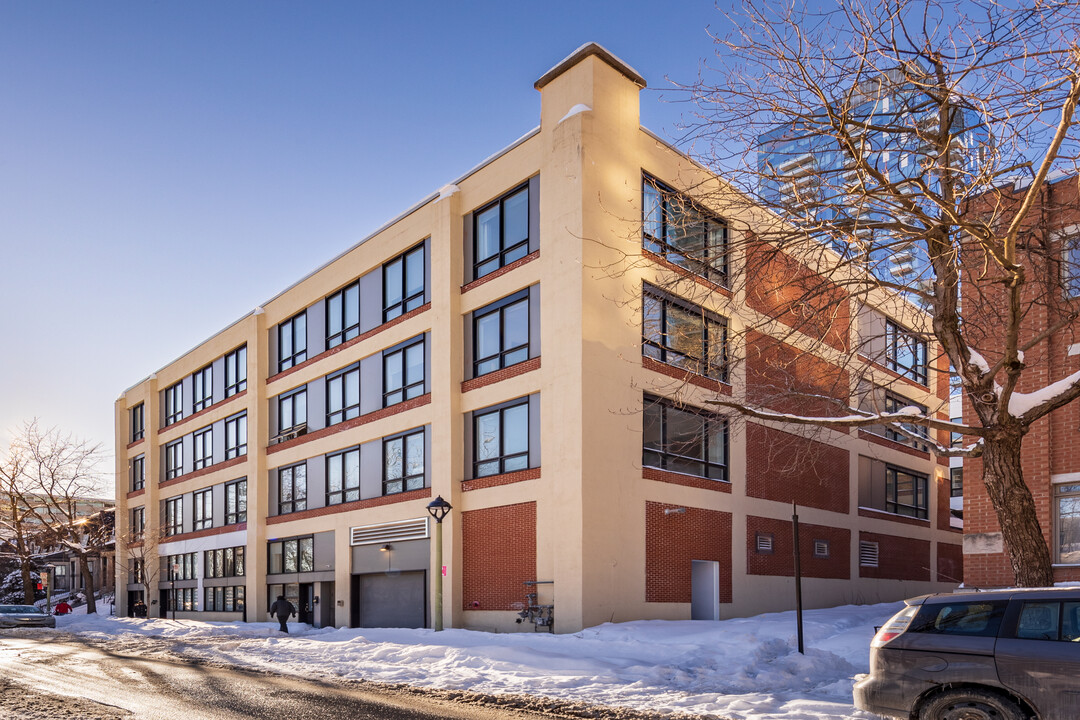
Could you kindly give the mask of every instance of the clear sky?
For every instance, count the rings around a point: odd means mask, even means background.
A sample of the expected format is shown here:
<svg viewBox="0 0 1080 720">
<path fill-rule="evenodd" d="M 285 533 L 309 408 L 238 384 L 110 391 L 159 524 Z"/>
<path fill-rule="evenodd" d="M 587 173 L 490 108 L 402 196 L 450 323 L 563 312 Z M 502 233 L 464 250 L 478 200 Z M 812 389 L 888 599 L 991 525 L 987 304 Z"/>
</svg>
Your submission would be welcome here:
<svg viewBox="0 0 1080 720">
<path fill-rule="evenodd" d="M 706 28 L 723 22 L 711 0 L 576 2 L 252 2 L 0 1 L 0 434 L 33 417 L 113 449 L 113 403 L 122 391 L 211 336 L 539 123 L 539 94 L 531 85 L 544 72 L 586 41 L 597 41 L 637 69 L 650 84 L 642 96 L 642 124 L 672 140 L 692 111 L 668 80 L 691 83 L 714 46 Z"/>
</svg>

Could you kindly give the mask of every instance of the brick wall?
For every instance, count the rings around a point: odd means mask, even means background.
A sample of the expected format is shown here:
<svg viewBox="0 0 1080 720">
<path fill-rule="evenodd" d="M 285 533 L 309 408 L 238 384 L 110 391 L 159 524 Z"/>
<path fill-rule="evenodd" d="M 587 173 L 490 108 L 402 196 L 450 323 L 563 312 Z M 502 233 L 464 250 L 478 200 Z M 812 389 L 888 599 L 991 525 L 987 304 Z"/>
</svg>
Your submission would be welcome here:
<svg viewBox="0 0 1080 720">
<path fill-rule="evenodd" d="M 778 412 L 789 412 L 804 415 L 847 415 L 850 385 L 847 372 L 817 356 L 798 349 L 776 339 L 751 330 L 747 332 L 746 355 L 747 398 L 750 402 L 767 407 Z M 838 402 L 833 402 L 819 397 L 836 398 Z"/>
<path fill-rule="evenodd" d="M 942 543 L 938 542 L 937 547 L 937 567 L 936 580 L 940 582 L 952 582 L 957 583 L 961 582 L 964 576 L 964 558 L 961 545 Z"/>
<path fill-rule="evenodd" d="M 790 503 L 794 501 L 799 505 L 844 513 L 849 512 L 849 451 L 749 421 L 745 425 L 747 453 L 747 496 Z"/>
<path fill-rule="evenodd" d="M 860 531 L 858 540 L 877 542 L 879 547 L 879 567 L 859 567 L 859 577 L 869 578 L 926 581 L 931 581 L 930 566 L 931 562 L 930 541 L 869 532 Z"/>
<path fill-rule="evenodd" d="M 790 521 L 748 516 L 746 541 L 747 571 L 749 575 L 794 576 L 794 567 L 792 525 Z M 802 575 L 807 577 L 850 579 L 850 529 L 800 523 L 800 568 Z M 757 552 L 757 533 L 767 533 L 772 535 L 772 554 Z M 829 556 L 825 558 L 814 557 L 814 544 L 816 540 L 828 541 Z"/>
<path fill-rule="evenodd" d="M 462 512 L 463 565 L 462 569 L 463 607 L 468 610 L 512 610 L 512 604 L 524 602 L 527 589 L 523 582 L 536 580 L 536 502 L 516 504 Z"/>
<path fill-rule="evenodd" d="M 646 502 L 646 598 L 646 602 L 690 603 L 692 598 L 691 576 L 693 560 L 718 561 L 720 569 L 720 603 L 732 603 L 731 531 L 732 519 L 731 513 L 690 507 L 685 507 L 685 512 L 665 514 L 663 510 L 684 507 L 656 502 Z"/>
</svg>

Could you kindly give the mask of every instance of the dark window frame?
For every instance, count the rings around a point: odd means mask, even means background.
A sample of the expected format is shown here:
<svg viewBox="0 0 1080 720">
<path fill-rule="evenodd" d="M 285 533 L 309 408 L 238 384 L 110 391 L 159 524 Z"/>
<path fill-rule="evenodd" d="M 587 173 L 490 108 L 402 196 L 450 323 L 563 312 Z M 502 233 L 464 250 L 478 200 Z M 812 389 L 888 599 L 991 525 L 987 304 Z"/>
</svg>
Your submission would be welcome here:
<svg viewBox="0 0 1080 720">
<path fill-rule="evenodd" d="M 213 520 L 213 494 L 211 488 L 206 488 L 193 492 L 193 531 L 208 529 L 214 527 Z"/>
<path fill-rule="evenodd" d="M 225 384 L 225 389 L 224 393 L 226 398 L 233 396 L 247 389 L 247 348 L 244 344 L 226 355 L 224 360 Z"/>
<path fill-rule="evenodd" d="M 233 525 L 247 522 L 247 478 L 241 478 L 225 484 L 224 491 L 225 516 L 224 525 Z M 233 506 L 230 511 L 230 502 Z"/>
<path fill-rule="evenodd" d="M 314 559 L 313 534 L 298 536 L 269 541 L 267 551 L 267 575 L 290 574 L 314 571 Z M 281 568 L 275 572 L 272 562 L 274 555 L 271 548 L 275 545 L 281 545 Z M 293 553 L 297 566 L 290 568 L 286 562 L 287 555 L 286 550 L 289 545 L 296 547 Z M 307 557 L 310 562 L 305 568 L 303 549 L 306 544 L 311 549 Z"/>
<path fill-rule="evenodd" d="M 672 296 L 646 284 L 643 288 L 642 315 L 642 355 L 679 368 L 724 382 L 728 382 L 728 341 L 728 322 L 726 317 L 713 313 L 699 306 Z M 696 356 L 675 347 L 672 337 L 670 316 L 672 309 L 680 310 L 695 321 L 700 320 L 700 342 Z M 650 302 L 656 303 L 659 311 L 659 338 L 650 337 L 648 333 L 649 325 L 647 318 Z M 714 354 L 713 346 L 719 342 L 719 365 L 712 361 L 709 355 Z"/>
<path fill-rule="evenodd" d="M 424 394 L 427 373 L 426 350 L 426 337 L 422 335 L 383 353 L 382 371 L 383 375 L 383 407 L 389 407 Z M 406 360 L 407 352 L 419 346 L 421 355 L 421 370 L 419 379 L 406 377 L 409 366 Z M 400 362 L 400 371 L 401 385 L 393 388 L 389 387 L 390 369 L 391 362 Z"/>
<path fill-rule="evenodd" d="M 524 397 L 521 401 L 475 411 L 472 417 L 473 444 L 472 453 L 472 478 L 486 477 L 529 469 L 531 412 L 529 399 Z M 525 408 L 525 451 L 507 452 L 506 412 L 520 408 Z M 481 438 L 478 429 L 481 419 L 498 414 L 499 453 L 496 457 L 480 459 Z M 481 468 L 495 463 L 495 472 L 489 472 Z M 518 466 L 521 459 L 525 461 L 523 466 Z"/>
<path fill-rule="evenodd" d="M 355 363 L 326 376 L 326 427 L 359 417 L 361 402 L 360 398 L 361 390 L 360 363 Z M 350 374 L 354 376 L 356 387 L 356 402 L 348 405 L 348 378 Z M 339 394 L 340 407 L 334 409 L 335 392 Z M 340 387 L 336 392 L 333 386 L 340 379 Z"/>
<path fill-rule="evenodd" d="M 198 578 L 197 557 L 197 552 L 191 552 L 167 555 L 166 558 L 166 580 L 171 582 L 182 580 L 193 580 Z M 173 570 L 178 566 L 179 570 Z M 175 591 L 180 591 L 178 587 Z"/>
<path fill-rule="evenodd" d="M 425 485 L 426 465 L 426 434 L 424 428 L 416 430 L 383 439 L 382 474 L 384 496 L 412 490 L 422 489 Z M 420 473 L 407 474 L 408 464 L 407 452 L 409 445 L 409 440 L 418 436 L 422 455 Z M 390 466 L 388 460 L 388 447 L 396 443 L 400 443 L 401 449 L 401 476 L 390 478 Z"/>
<path fill-rule="evenodd" d="M 726 287 L 729 281 L 730 229 L 726 221 L 647 173 L 642 174 L 642 249 L 656 254 L 696 275 Z M 689 210 L 699 216 L 693 224 L 702 223 L 702 257 L 692 257 L 669 241 L 678 226 L 671 218 L 678 213 Z M 710 224 L 720 229 L 722 250 L 710 255 Z M 650 187 L 656 195 L 659 218 L 649 218 L 650 205 L 649 192 Z M 659 227 L 655 232 L 650 232 L 650 226 L 659 222 Z"/>
<path fill-rule="evenodd" d="M 360 489 L 361 485 L 360 470 L 360 449 L 358 445 L 326 455 L 326 486 L 325 505 L 328 506 L 348 503 L 360 500 Z M 341 488 L 336 490 L 331 490 L 331 464 L 341 462 L 340 472 Z M 354 456 L 356 461 L 355 483 L 350 485 L 347 471 L 349 459 Z"/>
<path fill-rule="evenodd" d="M 306 461 L 278 469 L 278 515 L 302 511 L 307 509 L 307 493 L 308 489 L 306 473 L 307 464 Z M 303 488 L 302 497 L 297 491 L 297 483 L 296 470 L 303 468 Z M 288 486 L 290 500 L 282 500 L 285 495 L 284 489 Z"/>
<path fill-rule="evenodd" d="M 925 441 L 920 441 L 913 439 L 893 428 L 891 424 L 886 424 L 884 430 L 884 436 L 888 439 L 898 443 L 910 446 L 914 449 L 924 452 L 929 452 L 930 448 L 929 444 L 930 440 L 929 432 L 926 426 L 907 423 L 900 423 L 905 429 L 925 439 Z M 927 407 L 890 391 L 885 392 L 884 411 L 888 413 L 894 413 L 905 407 L 912 406 L 918 408 L 923 416 L 929 416 Z"/>
<path fill-rule="evenodd" d="M 360 289 L 359 280 L 355 280 L 337 291 L 327 296 L 324 301 L 325 313 L 325 326 L 326 348 L 330 349 L 358 337 L 360 333 Z M 339 327 L 332 327 L 332 307 L 338 304 Z M 353 322 L 348 322 L 347 311 L 354 313 Z"/>
<path fill-rule="evenodd" d="M 306 400 L 307 386 L 305 385 L 282 394 L 277 397 L 278 411 L 278 434 L 286 433 L 296 428 L 306 425 L 307 421 L 307 404 Z M 297 400 L 299 396 L 303 396 L 303 419 L 298 419 L 297 406 Z M 288 417 L 289 424 L 285 424 Z"/>
<path fill-rule="evenodd" d="M 950 468 L 950 497 L 963 497 L 963 467 L 961 466 Z"/>
<path fill-rule="evenodd" d="M 184 417 L 183 398 L 183 386 L 182 382 L 177 382 L 165 389 L 164 393 L 165 399 L 165 426 L 169 426 L 178 422 Z"/>
<path fill-rule="evenodd" d="M 145 404 L 140 402 L 131 408 L 131 442 L 135 442 L 141 440 L 145 437 Z"/>
<path fill-rule="evenodd" d="M 213 364 L 211 363 L 192 373 L 193 414 L 209 407 L 213 404 Z"/>
<path fill-rule="evenodd" d="M 306 310 L 298 313 L 278 324 L 277 328 L 278 334 L 278 371 L 282 372 L 307 360 L 307 321 Z M 284 350 L 285 346 L 284 339 L 288 336 L 290 352 L 287 356 Z"/>
<path fill-rule="evenodd" d="M 885 510 L 893 514 L 920 519 L 928 519 L 929 497 L 928 489 L 929 485 L 929 479 L 927 475 L 898 466 L 886 463 L 885 472 L 886 477 L 885 494 Z M 914 504 L 900 502 L 901 489 L 910 483 Z M 901 482 L 900 475 L 904 475 L 911 479 Z"/>
<path fill-rule="evenodd" d="M 243 612 L 246 605 L 245 592 L 246 588 L 243 584 L 233 586 L 209 586 L 205 588 L 205 603 L 202 611 L 209 612 Z"/>
<path fill-rule="evenodd" d="M 927 342 L 893 321 L 886 319 L 885 352 L 886 368 L 902 376 L 928 387 L 928 353 Z M 900 355 L 903 349 L 909 350 L 913 356 L 913 365 L 902 364 Z"/>
<path fill-rule="evenodd" d="M 530 358 L 532 345 L 531 308 L 531 290 L 527 288 L 472 312 L 472 354 L 473 360 L 472 377 L 476 378 L 526 361 Z M 507 337 L 506 315 L 509 309 L 524 302 L 526 313 L 526 341 L 522 344 L 506 347 Z M 499 340 L 499 350 L 496 354 L 480 357 L 478 324 L 484 319 L 494 314 L 498 314 Z M 497 366 L 482 371 L 481 366 L 498 360 Z M 512 359 L 521 353 L 524 349 L 524 356 L 520 359 Z"/>
<path fill-rule="evenodd" d="M 183 533 L 183 496 L 176 496 L 164 500 L 165 505 L 164 520 L 163 524 L 165 536 L 171 536 L 178 535 Z"/>
<path fill-rule="evenodd" d="M 133 541 L 137 542 L 142 540 L 145 529 L 145 506 L 139 506 L 131 509 L 131 536 Z"/>
<path fill-rule="evenodd" d="M 165 480 L 171 480 L 180 477 L 184 474 L 183 461 L 183 438 L 180 438 L 166 444 L 163 449 L 165 456 Z"/>
<path fill-rule="evenodd" d="M 473 248 L 473 260 L 472 277 L 474 281 L 529 255 L 531 228 L 530 183 L 526 181 L 472 212 Z M 526 213 L 525 220 L 525 238 L 506 246 L 506 219 L 505 206 L 508 201 L 516 197 L 524 192 Z M 499 217 L 498 252 L 484 258 L 479 258 L 479 220 L 482 214 L 498 207 Z"/>
<path fill-rule="evenodd" d="M 136 455 L 132 460 L 131 481 L 131 487 L 132 491 L 144 489 L 145 485 L 145 454 Z"/>
<path fill-rule="evenodd" d="M 199 470 L 209 467 L 214 464 L 213 455 L 213 425 L 208 426 L 193 433 L 192 432 L 193 455 L 193 470 Z M 200 456 L 200 449 L 203 451 Z"/>
<path fill-rule="evenodd" d="M 645 395 L 643 417 L 643 447 L 642 460 L 643 466 L 729 483 L 730 444 L 729 423 L 726 417 L 709 413 L 689 406 L 678 407 L 671 400 Z M 668 438 L 671 421 L 669 414 L 673 412 L 693 417 L 701 422 L 699 444 L 705 455 L 712 447 L 713 432 L 722 433 L 723 463 L 706 457 L 698 458 L 671 451 L 672 443 Z M 649 412 L 660 412 L 660 448 L 652 448 L 647 445 L 645 426 L 649 421 Z M 684 469 L 687 464 L 698 465 L 699 472 L 688 472 Z"/>
<path fill-rule="evenodd" d="M 383 323 L 387 322 L 422 306 L 426 293 L 426 266 L 427 262 L 425 250 L 426 240 L 386 262 L 382 265 L 383 293 Z M 400 262 L 400 275 L 401 281 L 400 294 L 401 300 L 391 303 L 388 296 L 390 267 Z M 411 274 L 409 270 L 409 260 L 418 253 L 420 257 L 420 290 L 406 296 L 406 292 L 410 285 Z"/>
<path fill-rule="evenodd" d="M 215 548 L 204 551 L 204 563 L 203 578 L 221 578 L 246 577 L 245 546 L 232 546 L 234 547 Z"/>
<path fill-rule="evenodd" d="M 227 460 L 245 455 L 247 454 L 248 439 L 247 434 L 247 412 L 243 411 L 225 419 L 224 423 L 225 443 L 225 459 Z M 234 440 L 230 438 L 230 432 L 231 428 L 235 428 L 234 432 L 235 436 L 235 444 L 229 444 Z"/>
</svg>

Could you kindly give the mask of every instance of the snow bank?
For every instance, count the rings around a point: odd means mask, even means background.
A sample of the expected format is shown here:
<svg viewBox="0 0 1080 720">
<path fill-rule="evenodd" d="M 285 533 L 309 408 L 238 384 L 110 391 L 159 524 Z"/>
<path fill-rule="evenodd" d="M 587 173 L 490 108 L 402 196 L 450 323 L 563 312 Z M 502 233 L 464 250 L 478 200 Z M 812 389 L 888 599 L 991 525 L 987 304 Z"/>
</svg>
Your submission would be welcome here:
<svg viewBox="0 0 1080 720">
<path fill-rule="evenodd" d="M 706 714 L 749 720 L 818 720 L 838 718 L 871 718 L 851 707 L 853 676 L 869 671 L 869 644 L 876 625 L 881 625 L 901 607 L 900 603 L 806 611 L 804 615 L 806 655 L 797 654 L 793 611 L 720 621 L 644 621 L 602 625 L 567 636 L 538 633 L 497 634 L 456 629 L 440 632 L 406 629 L 317 629 L 291 622 L 289 635 L 280 634 L 275 623 L 234 623 L 76 615 L 57 619 L 59 628 L 106 641 L 114 652 L 139 651 L 149 637 L 177 642 L 177 652 L 204 660 L 314 677 L 334 677 L 498 694 L 530 694 L 644 710 Z"/>
</svg>

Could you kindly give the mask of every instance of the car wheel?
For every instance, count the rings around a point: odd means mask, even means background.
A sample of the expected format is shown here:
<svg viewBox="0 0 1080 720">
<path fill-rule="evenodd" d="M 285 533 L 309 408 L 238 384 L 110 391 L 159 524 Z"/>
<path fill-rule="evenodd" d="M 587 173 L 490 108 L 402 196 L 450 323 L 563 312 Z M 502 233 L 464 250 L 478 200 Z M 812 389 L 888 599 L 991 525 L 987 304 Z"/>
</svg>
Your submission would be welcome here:
<svg viewBox="0 0 1080 720">
<path fill-rule="evenodd" d="M 993 692 L 976 689 L 957 689 L 943 693 L 932 698 L 923 706 L 919 715 L 919 720 L 1024 720 L 1024 714 L 1015 702 Z"/>
</svg>

